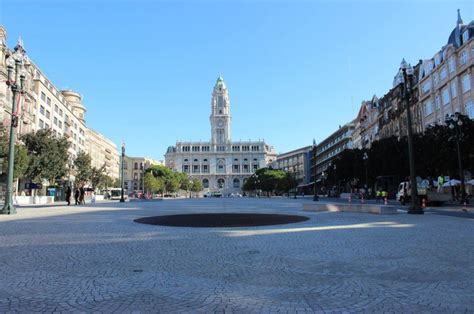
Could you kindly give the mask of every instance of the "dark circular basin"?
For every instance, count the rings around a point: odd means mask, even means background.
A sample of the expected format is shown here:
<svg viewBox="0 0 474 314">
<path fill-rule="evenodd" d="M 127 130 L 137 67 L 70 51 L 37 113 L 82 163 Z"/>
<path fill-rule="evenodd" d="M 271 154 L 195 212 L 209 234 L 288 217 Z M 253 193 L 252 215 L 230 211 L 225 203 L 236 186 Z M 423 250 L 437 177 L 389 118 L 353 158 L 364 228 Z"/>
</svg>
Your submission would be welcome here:
<svg viewBox="0 0 474 314">
<path fill-rule="evenodd" d="M 192 214 L 170 215 L 145 217 L 134 220 L 136 222 L 144 224 L 183 227 L 236 227 L 259 226 L 284 224 L 295 223 L 309 220 L 309 217 L 294 215 L 272 214 L 240 213 L 205 213 L 203 214 Z"/>
</svg>

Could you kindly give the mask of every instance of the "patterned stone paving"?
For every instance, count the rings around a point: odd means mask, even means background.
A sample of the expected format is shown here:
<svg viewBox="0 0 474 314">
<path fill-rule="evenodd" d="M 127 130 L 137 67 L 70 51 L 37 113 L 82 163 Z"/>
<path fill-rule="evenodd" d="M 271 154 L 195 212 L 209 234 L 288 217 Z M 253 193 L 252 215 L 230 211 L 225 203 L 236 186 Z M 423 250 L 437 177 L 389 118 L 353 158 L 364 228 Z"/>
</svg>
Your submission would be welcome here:
<svg viewBox="0 0 474 314">
<path fill-rule="evenodd" d="M 403 214 L 384 216 L 366 214 L 301 212 L 301 203 L 309 200 L 240 198 L 236 199 L 195 199 L 124 203 L 106 203 L 77 207 L 20 208 L 15 216 L 0 216 L 0 312 L 110 312 L 215 313 L 410 312 L 454 312 L 459 313 L 474 312 L 474 220 L 430 214 L 415 216 Z M 298 214 L 310 217 L 308 221 L 285 225 L 238 228 L 193 228 L 154 226 L 134 223 L 134 219 L 153 215 L 206 212 L 244 212 Z"/>
</svg>

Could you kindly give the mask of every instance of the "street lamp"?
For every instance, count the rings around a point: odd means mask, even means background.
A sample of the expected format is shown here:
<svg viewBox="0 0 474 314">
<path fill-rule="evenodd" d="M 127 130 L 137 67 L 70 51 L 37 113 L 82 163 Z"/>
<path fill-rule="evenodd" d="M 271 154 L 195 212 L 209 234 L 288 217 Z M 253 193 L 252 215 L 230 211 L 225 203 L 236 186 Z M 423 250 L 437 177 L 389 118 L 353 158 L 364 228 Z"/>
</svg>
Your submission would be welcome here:
<svg viewBox="0 0 474 314">
<path fill-rule="evenodd" d="M 413 85 L 414 70 L 412 66 L 403 59 L 400 68 L 402 70 L 403 76 L 402 85 L 403 83 L 403 99 L 405 103 L 406 108 L 407 122 L 407 139 L 408 143 L 409 163 L 410 176 L 411 196 L 411 204 L 408 211 L 408 214 L 423 214 L 424 212 L 420 206 L 418 202 L 418 195 L 416 178 L 415 169 L 415 161 L 413 140 L 412 121 L 411 117 L 410 104 L 414 101 L 414 97 L 412 89 Z"/>
<path fill-rule="evenodd" d="M 466 200 L 465 182 L 464 175 L 461 158 L 460 141 L 462 139 L 463 135 L 461 128 L 463 124 L 462 120 L 460 119 L 460 115 L 457 111 L 454 115 L 446 115 L 445 121 L 450 129 L 455 131 L 455 135 L 454 138 L 456 141 L 457 150 L 458 164 L 459 173 L 461 181 L 461 185 L 462 195 L 460 201 L 462 205 Z"/>
<path fill-rule="evenodd" d="M 314 187 L 314 192 L 313 201 L 319 201 L 319 198 L 317 194 L 316 181 L 317 171 L 316 164 L 317 150 L 317 146 L 315 141 L 313 138 L 312 154 L 313 152 L 313 164 L 314 182 L 313 189 Z"/>
<path fill-rule="evenodd" d="M 365 186 L 367 189 L 368 183 L 368 157 L 367 152 L 364 152 L 363 159 L 365 167 Z"/>
<path fill-rule="evenodd" d="M 125 202 L 124 195 L 124 169 L 125 147 L 125 143 L 122 143 L 122 147 L 121 164 L 121 195 L 120 202 Z"/>
<path fill-rule="evenodd" d="M 6 83 L 10 88 L 12 92 L 12 99 L 11 118 L 9 144 L 8 162 L 6 188 L 5 202 L 4 206 L 0 212 L 0 214 L 15 214 L 16 210 L 13 205 L 13 183 L 14 161 L 15 129 L 18 125 L 19 119 L 17 106 L 18 106 L 20 98 L 25 92 L 26 68 L 30 65 L 20 38 L 13 54 L 7 54 L 6 58 L 7 70 L 7 79 Z"/>
</svg>

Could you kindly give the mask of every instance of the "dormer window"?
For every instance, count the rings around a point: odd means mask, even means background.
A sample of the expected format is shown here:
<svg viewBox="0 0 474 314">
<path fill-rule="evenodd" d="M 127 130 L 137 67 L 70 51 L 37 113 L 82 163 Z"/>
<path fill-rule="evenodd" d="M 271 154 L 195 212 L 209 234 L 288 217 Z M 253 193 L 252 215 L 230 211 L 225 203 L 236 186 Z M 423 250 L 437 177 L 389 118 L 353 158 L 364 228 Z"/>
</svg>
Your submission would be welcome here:
<svg viewBox="0 0 474 314">
<path fill-rule="evenodd" d="M 466 29 L 463 34 L 462 37 L 463 43 L 466 43 L 469 39 L 469 33 L 468 29 Z"/>
</svg>

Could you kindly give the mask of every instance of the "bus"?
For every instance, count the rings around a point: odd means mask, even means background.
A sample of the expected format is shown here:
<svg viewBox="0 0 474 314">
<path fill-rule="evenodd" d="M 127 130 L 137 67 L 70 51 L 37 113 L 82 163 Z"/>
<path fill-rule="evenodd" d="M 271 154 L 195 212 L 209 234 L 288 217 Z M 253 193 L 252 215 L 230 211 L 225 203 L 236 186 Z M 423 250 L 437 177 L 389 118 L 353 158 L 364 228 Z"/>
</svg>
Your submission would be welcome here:
<svg viewBox="0 0 474 314">
<path fill-rule="evenodd" d="M 108 191 L 110 195 L 110 199 L 113 200 L 117 200 L 121 199 L 121 188 L 110 188 Z M 124 189 L 124 199 L 127 199 L 128 197 L 127 193 L 127 189 Z"/>
</svg>

